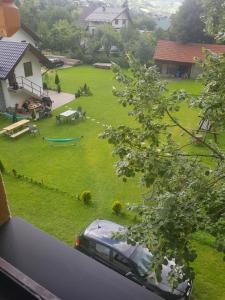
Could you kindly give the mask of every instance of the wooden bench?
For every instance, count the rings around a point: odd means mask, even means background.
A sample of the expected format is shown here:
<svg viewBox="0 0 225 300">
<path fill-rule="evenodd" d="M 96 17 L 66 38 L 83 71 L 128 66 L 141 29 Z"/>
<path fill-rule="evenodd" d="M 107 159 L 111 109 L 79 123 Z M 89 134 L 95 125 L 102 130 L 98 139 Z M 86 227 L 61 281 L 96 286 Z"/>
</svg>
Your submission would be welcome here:
<svg viewBox="0 0 225 300">
<path fill-rule="evenodd" d="M 15 133 L 9 136 L 12 138 L 16 138 L 16 137 L 21 135 L 26 132 L 29 131 L 29 127 L 27 127 L 23 129 L 22 130 Z"/>
<path fill-rule="evenodd" d="M 3 130 L 1 132 L 0 130 L 0 135 L 5 133 L 7 131 Z"/>
</svg>

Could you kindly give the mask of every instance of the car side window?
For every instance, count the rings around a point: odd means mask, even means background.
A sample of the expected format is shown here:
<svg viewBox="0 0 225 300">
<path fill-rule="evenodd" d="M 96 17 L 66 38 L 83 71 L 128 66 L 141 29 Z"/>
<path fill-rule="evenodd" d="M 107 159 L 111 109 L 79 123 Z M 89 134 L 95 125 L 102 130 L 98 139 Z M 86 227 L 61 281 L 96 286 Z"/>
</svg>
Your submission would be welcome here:
<svg viewBox="0 0 225 300">
<path fill-rule="evenodd" d="M 126 274 L 127 273 L 131 271 L 131 265 L 129 264 L 129 260 L 125 257 L 116 251 L 113 251 L 113 255 L 112 253 L 113 259 L 113 265 L 118 269 L 124 273 Z"/>
<path fill-rule="evenodd" d="M 98 243 L 95 244 L 95 249 L 96 255 L 100 257 L 100 258 L 105 260 L 108 261 L 110 260 L 110 250 L 111 252 L 110 248 L 102 244 Z"/>
</svg>

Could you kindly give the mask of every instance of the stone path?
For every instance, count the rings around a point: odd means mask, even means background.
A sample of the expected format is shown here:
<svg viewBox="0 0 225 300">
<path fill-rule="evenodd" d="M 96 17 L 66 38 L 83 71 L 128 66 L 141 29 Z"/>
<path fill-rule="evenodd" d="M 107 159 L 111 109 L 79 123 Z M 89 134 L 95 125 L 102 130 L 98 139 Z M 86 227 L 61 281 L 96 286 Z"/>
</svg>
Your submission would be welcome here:
<svg viewBox="0 0 225 300">
<path fill-rule="evenodd" d="M 110 125 L 105 124 L 89 116 L 86 117 L 86 118 L 95 123 L 104 127 L 109 127 Z"/>
<path fill-rule="evenodd" d="M 66 104 L 74 100 L 75 99 L 75 95 L 74 94 L 64 93 L 65 92 L 58 93 L 55 91 L 49 90 L 48 92 L 49 96 L 53 102 L 52 107 L 53 110 Z"/>
</svg>

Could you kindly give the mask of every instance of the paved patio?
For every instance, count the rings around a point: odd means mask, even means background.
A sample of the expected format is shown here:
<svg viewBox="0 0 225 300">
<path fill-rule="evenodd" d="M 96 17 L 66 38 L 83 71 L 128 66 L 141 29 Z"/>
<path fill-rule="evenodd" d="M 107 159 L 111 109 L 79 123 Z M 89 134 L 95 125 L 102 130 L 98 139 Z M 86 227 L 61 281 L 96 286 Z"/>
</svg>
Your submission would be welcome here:
<svg viewBox="0 0 225 300">
<path fill-rule="evenodd" d="M 75 95 L 74 94 L 64 93 L 65 92 L 58 93 L 55 91 L 53 91 L 49 90 L 48 92 L 49 96 L 53 102 L 52 109 L 55 110 L 55 109 L 64 105 L 70 102 L 75 99 Z"/>
</svg>

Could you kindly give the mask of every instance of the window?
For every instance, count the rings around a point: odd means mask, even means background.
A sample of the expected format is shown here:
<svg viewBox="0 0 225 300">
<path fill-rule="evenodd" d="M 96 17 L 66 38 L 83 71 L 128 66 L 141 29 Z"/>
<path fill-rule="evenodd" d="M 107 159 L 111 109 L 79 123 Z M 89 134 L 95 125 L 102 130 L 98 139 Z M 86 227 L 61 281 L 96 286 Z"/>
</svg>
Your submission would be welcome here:
<svg viewBox="0 0 225 300">
<path fill-rule="evenodd" d="M 24 63 L 24 71 L 25 77 L 29 77 L 33 75 L 32 64 L 31 62 L 28 62 Z"/>
<path fill-rule="evenodd" d="M 102 244 L 98 243 L 96 243 L 95 250 L 96 256 L 98 256 L 101 260 L 105 261 L 109 261 L 110 259 L 110 248 Z"/>
<path fill-rule="evenodd" d="M 124 18 L 123 23 L 123 25 L 126 25 L 126 20 Z"/>
<path fill-rule="evenodd" d="M 113 251 L 113 266 L 118 270 L 124 274 L 125 274 L 131 271 L 131 265 L 130 267 L 128 259 L 117 252 L 115 251 Z"/>
<path fill-rule="evenodd" d="M 115 23 L 117 26 L 119 22 L 118 19 L 115 19 Z"/>
</svg>

